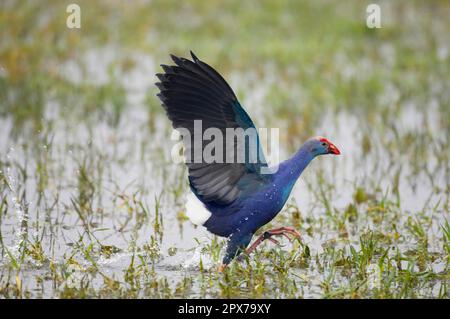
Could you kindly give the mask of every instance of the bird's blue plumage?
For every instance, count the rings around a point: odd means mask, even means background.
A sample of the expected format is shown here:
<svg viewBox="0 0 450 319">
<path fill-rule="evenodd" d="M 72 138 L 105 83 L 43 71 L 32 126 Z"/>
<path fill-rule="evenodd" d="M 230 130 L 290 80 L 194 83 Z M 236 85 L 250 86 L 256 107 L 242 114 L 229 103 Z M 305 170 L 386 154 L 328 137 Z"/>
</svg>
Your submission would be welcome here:
<svg viewBox="0 0 450 319">
<path fill-rule="evenodd" d="M 220 236 L 233 238 L 228 244 L 228 249 L 223 263 L 228 263 L 238 252 L 238 248 L 245 248 L 255 232 L 260 228 L 269 222 L 280 212 L 287 200 L 296 181 L 305 168 L 314 157 L 309 151 L 309 146 L 307 143 L 294 157 L 280 164 L 279 168 L 275 174 L 269 176 L 263 184 L 257 184 L 252 181 L 242 187 L 248 190 L 236 200 L 233 204 L 226 207 L 206 204 L 206 207 L 213 213 L 204 225 L 210 232 Z"/>
<path fill-rule="evenodd" d="M 246 137 L 240 142 L 232 139 L 233 154 L 240 148 L 245 148 L 245 162 L 188 162 L 189 176 L 189 183 L 192 191 L 212 214 L 203 225 L 213 234 L 230 238 L 223 262 L 227 264 L 249 244 L 255 232 L 274 218 L 282 209 L 297 179 L 314 157 L 323 154 L 339 154 L 337 148 L 324 138 L 313 138 L 307 141 L 292 158 L 280 164 L 275 173 L 263 174 L 261 168 L 268 168 L 262 151 L 257 131 L 252 144 Z M 193 61 L 172 56 L 176 66 L 161 65 L 166 73 L 157 75 L 161 82 L 156 84 L 160 90 L 159 96 L 174 127 L 186 129 L 195 136 L 194 124 L 198 119 L 203 123 L 203 129 L 214 128 L 224 131 L 230 128 L 247 130 L 256 128 L 251 119 L 241 105 L 230 87 L 217 71 L 199 59 L 191 52 Z M 193 139 L 189 145 L 196 145 Z M 200 146 L 205 147 L 204 141 Z"/>
</svg>

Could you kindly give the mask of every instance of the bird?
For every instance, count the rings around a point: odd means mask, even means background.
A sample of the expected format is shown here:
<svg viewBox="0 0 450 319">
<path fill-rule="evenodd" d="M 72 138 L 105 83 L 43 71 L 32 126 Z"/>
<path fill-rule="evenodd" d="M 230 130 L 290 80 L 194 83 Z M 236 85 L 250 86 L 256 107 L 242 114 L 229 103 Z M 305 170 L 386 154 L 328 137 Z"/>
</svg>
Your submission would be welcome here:
<svg viewBox="0 0 450 319">
<path fill-rule="evenodd" d="M 187 215 L 193 223 L 204 226 L 211 234 L 227 238 L 227 247 L 222 261 L 218 269 L 221 273 L 235 259 L 239 259 L 255 250 L 265 239 L 277 243 L 275 236 L 282 236 L 291 239 L 302 239 L 301 234 L 292 227 L 282 227 L 265 231 L 249 246 L 255 232 L 277 216 L 284 206 L 297 180 L 311 161 L 318 156 L 328 154 L 337 155 L 341 154 L 338 148 L 325 137 L 318 136 L 308 139 L 293 156 L 275 166 L 269 167 L 262 151 L 258 134 L 253 140 L 233 138 L 227 141 L 226 146 L 243 151 L 245 156 L 239 162 L 232 151 L 232 161 L 221 158 L 212 161 L 196 157 L 192 162 L 192 154 L 199 150 L 204 152 L 209 140 L 195 141 L 195 121 L 202 123 L 201 132 L 214 127 L 219 132 L 225 132 L 229 129 L 251 130 L 256 128 L 252 120 L 239 101 L 229 84 L 214 68 L 199 59 L 191 50 L 191 59 L 170 55 L 175 65 L 160 64 L 163 72 L 155 75 L 160 80 L 155 84 L 159 90 L 157 95 L 174 129 L 181 130 L 191 134 L 187 139 L 183 138 L 186 153 L 191 160 L 186 162 L 189 186 L 191 191 L 186 207 L 188 211 Z M 231 153 L 227 150 L 223 150 L 226 158 Z"/>
</svg>

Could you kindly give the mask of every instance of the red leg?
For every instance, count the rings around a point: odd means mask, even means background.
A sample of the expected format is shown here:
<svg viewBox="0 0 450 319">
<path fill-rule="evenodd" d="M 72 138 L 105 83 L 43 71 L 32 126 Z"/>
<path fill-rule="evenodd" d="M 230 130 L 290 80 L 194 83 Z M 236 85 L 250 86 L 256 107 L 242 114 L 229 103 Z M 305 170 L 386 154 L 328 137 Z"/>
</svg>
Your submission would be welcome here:
<svg viewBox="0 0 450 319">
<path fill-rule="evenodd" d="M 265 239 L 267 239 L 276 244 L 280 244 L 279 243 L 276 239 L 272 238 L 271 237 L 271 236 L 276 235 L 282 235 L 286 236 L 290 241 L 291 239 L 286 234 L 282 233 L 279 234 L 277 233 L 272 234 L 270 230 L 265 232 L 260 236 L 258 238 L 250 247 L 245 250 L 245 254 L 249 254 L 254 250 L 255 250 L 258 245 L 262 243 Z M 218 268 L 218 272 L 221 273 L 226 269 L 227 265 L 225 264 L 221 264 Z M 242 254 L 236 258 L 238 261 L 242 261 Z"/>
<path fill-rule="evenodd" d="M 275 243 L 275 244 L 279 244 L 279 242 L 271 237 L 274 236 L 283 236 L 287 238 L 291 241 L 294 240 L 287 235 L 289 234 L 293 236 L 301 241 L 303 239 L 302 238 L 299 232 L 293 228 L 289 227 L 280 227 L 282 228 L 273 229 L 265 232 L 260 236 L 258 238 L 248 249 L 245 250 L 246 254 L 250 254 L 252 252 L 266 239 L 267 239 Z"/>
<path fill-rule="evenodd" d="M 289 239 L 291 241 L 293 240 L 286 234 L 289 234 L 301 241 L 302 240 L 302 236 L 301 235 L 298 231 L 293 228 L 289 227 L 280 227 L 282 228 L 275 229 L 268 231 L 273 235 L 282 235 Z"/>
</svg>

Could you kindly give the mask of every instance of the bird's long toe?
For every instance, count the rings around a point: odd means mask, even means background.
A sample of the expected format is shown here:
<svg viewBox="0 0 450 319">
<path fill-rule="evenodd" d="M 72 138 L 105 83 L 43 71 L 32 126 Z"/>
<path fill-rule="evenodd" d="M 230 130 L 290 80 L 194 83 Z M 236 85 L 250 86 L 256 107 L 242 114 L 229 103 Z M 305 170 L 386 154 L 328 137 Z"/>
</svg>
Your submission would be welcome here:
<svg viewBox="0 0 450 319">
<path fill-rule="evenodd" d="M 225 264 L 220 264 L 218 268 L 218 272 L 220 273 L 224 272 L 225 268 L 226 270 L 227 265 Z"/>
</svg>

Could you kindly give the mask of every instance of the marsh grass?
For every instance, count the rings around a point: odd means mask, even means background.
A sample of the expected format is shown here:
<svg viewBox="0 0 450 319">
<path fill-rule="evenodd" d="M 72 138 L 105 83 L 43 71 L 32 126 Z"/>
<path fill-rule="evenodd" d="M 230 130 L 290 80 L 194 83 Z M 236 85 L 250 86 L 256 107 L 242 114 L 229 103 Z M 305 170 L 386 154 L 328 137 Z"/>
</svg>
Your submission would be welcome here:
<svg viewBox="0 0 450 319">
<path fill-rule="evenodd" d="M 0 257 L 0 296 L 4 298 L 214 298 L 218 297 L 331 298 L 448 298 L 450 253 L 449 198 L 450 167 L 449 163 L 450 73 L 448 32 L 450 5 L 445 1 L 382 1 L 383 29 L 371 31 L 364 26 L 366 1 L 257 2 L 231 1 L 218 6 L 201 0 L 176 5 L 165 1 L 126 3 L 77 1 L 82 9 L 82 30 L 67 30 L 63 1 L 4 1 L 0 6 Z M 280 247 L 265 242 L 255 254 L 231 265 L 222 275 L 216 272 L 226 243 L 188 222 L 183 207 L 188 188 L 185 168 L 170 161 L 171 127 L 156 99 L 153 84 L 159 63 L 168 63 L 168 52 L 186 56 L 190 49 L 225 75 L 258 127 L 280 127 L 283 160 L 311 135 L 326 135 L 340 147 L 343 157 L 317 159 L 302 176 L 282 213 L 261 231 L 286 224 L 296 227 L 304 237 L 303 243 L 282 241 Z"/>
</svg>

